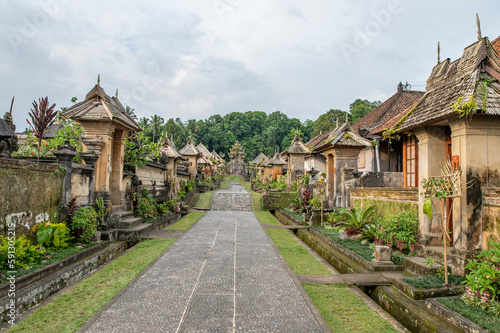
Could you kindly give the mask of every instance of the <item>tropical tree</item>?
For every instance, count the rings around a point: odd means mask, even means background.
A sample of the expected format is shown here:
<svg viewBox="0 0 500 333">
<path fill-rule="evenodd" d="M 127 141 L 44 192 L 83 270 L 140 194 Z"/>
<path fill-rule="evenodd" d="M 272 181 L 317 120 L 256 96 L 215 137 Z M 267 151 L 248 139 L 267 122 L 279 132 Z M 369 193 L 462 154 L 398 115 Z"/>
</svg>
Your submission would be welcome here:
<svg viewBox="0 0 500 333">
<path fill-rule="evenodd" d="M 153 136 L 153 140 L 151 141 L 155 142 L 155 138 L 158 133 L 160 133 L 161 129 L 164 123 L 164 119 L 162 117 L 155 114 L 156 115 L 151 116 L 151 121 L 149 126 L 151 127 Z"/>
<path fill-rule="evenodd" d="M 131 117 L 133 119 L 137 121 L 137 117 L 134 112 L 135 110 L 129 106 L 126 106 L 125 109 L 125 113 Z"/>
<path fill-rule="evenodd" d="M 144 132 L 148 127 L 149 125 L 149 119 L 145 117 L 141 117 L 138 122 L 138 124 Z"/>
<path fill-rule="evenodd" d="M 40 152 L 41 144 L 43 138 L 47 130 L 53 123 L 58 113 L 55 109 L 56 104 L 55 103 L 49 107 L 48 97 L 38 99 L 40 100 L 38 105 L 36 101 L 33 101 L 33 107 L 29 113 L 29 115 L 31 118 L 32 122 L 26 119 L 33 131 L 36 138 L 38 138 L 38 148 L 37 163 L 39 163 Z"/>
</svg>

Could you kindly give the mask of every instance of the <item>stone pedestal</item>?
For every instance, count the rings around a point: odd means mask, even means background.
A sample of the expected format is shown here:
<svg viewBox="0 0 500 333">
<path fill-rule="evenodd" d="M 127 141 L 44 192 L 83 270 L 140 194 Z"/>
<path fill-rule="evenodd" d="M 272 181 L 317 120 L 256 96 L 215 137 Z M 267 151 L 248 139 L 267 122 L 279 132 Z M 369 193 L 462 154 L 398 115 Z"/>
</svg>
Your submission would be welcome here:
<svg viewBox="0 0 500 333">
<path fill-rule="evenodd" d="M 71 196 L 71 177 L 73 169 L 72 162 L 73 158 L 77 155 L 76 149 L 68 144 L 70 142 L 66 142 L 64 145 L 58 146 L 58 150 L 53 152 L 61 166 L 65 169 L 65 176 L 63 182 L 63 186 L 62 199 L 64 203 L 70 202 Z"/>
<path fill-rule="evenodd" d="M 387 246 L 384 246 L 376 245 L 375 250 L 375 259 L 372 260 L 372 263 L 380 265 L 394 265 L 394 264 L 391 260 L 391 248 Z"/>
</svg>

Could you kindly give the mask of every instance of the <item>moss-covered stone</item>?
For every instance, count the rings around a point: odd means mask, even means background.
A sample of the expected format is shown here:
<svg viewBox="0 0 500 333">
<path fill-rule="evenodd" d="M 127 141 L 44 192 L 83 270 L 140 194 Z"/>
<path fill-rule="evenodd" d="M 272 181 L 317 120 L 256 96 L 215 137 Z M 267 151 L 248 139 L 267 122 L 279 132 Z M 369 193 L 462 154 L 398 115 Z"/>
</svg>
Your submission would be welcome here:
<svg viewBox="0 0 500 333">
<path fill-rule="evenodd" d="M 62 188 L 64 173 L 59 172 L 59 165 L 39 165 L 25 161 L 7 160 L 0 160 L 0 226 L 3 232 L 6 232 L 8 223 L 12 223 L 16 225 L 16 236 L 27 234 L 36 221 L 36 217 L 50 218 L 54 218 L 60 206 L 62 197 Z"/>
</svg>

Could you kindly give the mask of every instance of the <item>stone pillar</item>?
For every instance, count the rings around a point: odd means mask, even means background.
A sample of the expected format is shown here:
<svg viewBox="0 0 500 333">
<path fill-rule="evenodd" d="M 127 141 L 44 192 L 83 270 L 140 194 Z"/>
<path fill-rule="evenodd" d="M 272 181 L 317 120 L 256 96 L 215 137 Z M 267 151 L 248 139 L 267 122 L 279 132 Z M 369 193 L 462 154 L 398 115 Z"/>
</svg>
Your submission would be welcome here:
<svg viewBox="0 0 500 333">
<path fill-rule="evenodd" d="M 441 168 L 444 164 L 446 160 L 446 134 L 445 127 L 427 127 L 414 131 L 418 141 L 418 183 L 420 187 L 422 180 L 441 175 Z M 434 209 L 433 210 L 433 218 L 430 222 L 427 215 L 422 213 L 425 196 L 419 195 L 419 229 L 423 245 L 442 245 L 442 223 L 440 211 L 440 205 L 438 199 L 433 200 Z M 420 188 L 420 193 L 424 190 Z"/>
<path fill-rule="evenodd" d="M 333 193 L 334 197 L 335 207 L 344 207 L 344 205 L 348 205 L 348 203 L 343 203 L 342 195 L 343 191 L 342 175 L 341 170 L 344 168 L 348 168 L 357 171 L 357 158 L 362 147 L 341 146 L 334 149 L 334 171 L 334 189 Z"/>
<path fill-rule="evenodd" d="M 72 166 L 72 162 L 73 158 L 77 155 L 75 147 L 70 146 L 68 140 L 64 145 L 58 146 L 58 150 L 53 152 L 56 157 L 58 161 L 65 170 L 65 174 L 63 182 L 62 200 L 64 204 L 65 203 L 69 202 L 71 197 L 71 179 L 73 167 Z"/>
<path fill-rule="evenodd" d="M 326 171 L 327 169 L 326 185 L 327 201 L 328 207 L 333 208 L 334 206 L 334 177 L 335 171 L 334 162 L 334 158 L 332 154 L 325 154 L 326 156 Z"/>
<path fill-rule="evenodd" d="M 482 237 L 484 225 L 484 221 L 481 216 L 483 208 L 482 196 L 485 187 L 500 187 L 500 182 L 497 172 L 500 168 L 500 156 L 497 152 L 500 145 L 500 121 L 494 118 L 477 115 L 469 119 L 462 118 L 450 120 L 452 148 L 452 156 L 457 156 L 462 170 L 461 180 L 462 186 L 462 197 L 455 199 L 453 210 L 453 226 L 454 246 L 456 250 L 470 251 L 487 248 L 487 240 Z M 486 185 L 486 178 L 489 179 Z"/>
<path fill-rule="evenodd" d="M 91 166 L 94 170 L 90 176 L 89 177 L 89 193 L 88 198 L 89 196 L 88 204 L 91 205 L 93 204 L 94 200 L 93 196 L 94 190 L 95 167 L 95 165 L 99 157 L 99 153 L 95 151 L 87 151 L 89 152 L 82 153 L 80 154 L 86 165 L 87 165 Z"/>
</svg>

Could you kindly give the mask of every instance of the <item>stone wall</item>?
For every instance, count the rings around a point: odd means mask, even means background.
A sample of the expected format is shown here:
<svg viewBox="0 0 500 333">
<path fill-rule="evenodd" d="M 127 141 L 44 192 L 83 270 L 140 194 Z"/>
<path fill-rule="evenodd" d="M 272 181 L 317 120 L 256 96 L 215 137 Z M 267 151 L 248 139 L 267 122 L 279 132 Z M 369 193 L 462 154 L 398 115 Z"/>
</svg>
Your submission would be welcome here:
<svg viewBox="0 0 500 333">
<path fill-rule="evenodd" d="M 165 183 L 167 182 L 167 168 L 161 165 L 152 163 L 148 163 L 147 165 L 141 168 L 137 167 L 135 173 L 139 181 L 141 181 L 143 187 L 151 191 L 156 199 L 162 201 L 168 200 L 168 184 L 166 187 Z"/>
<path fill-rule="evenodd" d="M 351 190 L 350 197 L 350 205 L 355 208 L 364 207 L 375 205 L 377 213 L 379 218 L 398 213 L 402 211 L 412 211 L 418 214 L 418 202 L 419 196 L 417 188 L 356 188 Z"/>
<path fill-rule="evenodd" d="M 262 204 L 262 210 L 276 210 L 281 208 L 285 208 L 289 207 L 291 199 L 298 197 L 296 192 L 279 192 L 269 191 L 264 195 L 263 195 L 261 200 Z"/>
<path fill-rule="evenodd" d="M 402 188 L 404 185 L 404 174 L 401 172 L 364 172 L 360 179 L 360 183 L 362 187 L 377 187 Z"/>
<path fill-rule="evenodd" d="M 60 206 L 62 195 L 62 187 L 65 171 L 57 165 L 38 165 L 32 162 L 7 159 L 0 159 L 0 225 L 1 229 L 0 234 L 4 234 L 6 230 L 6 222 L 12 223 L 16 224 L 17 234 L 18 236 L 28 231 L 33 225 L 38 220 L 48 219 L 55 215 Z"/>
</svg>

